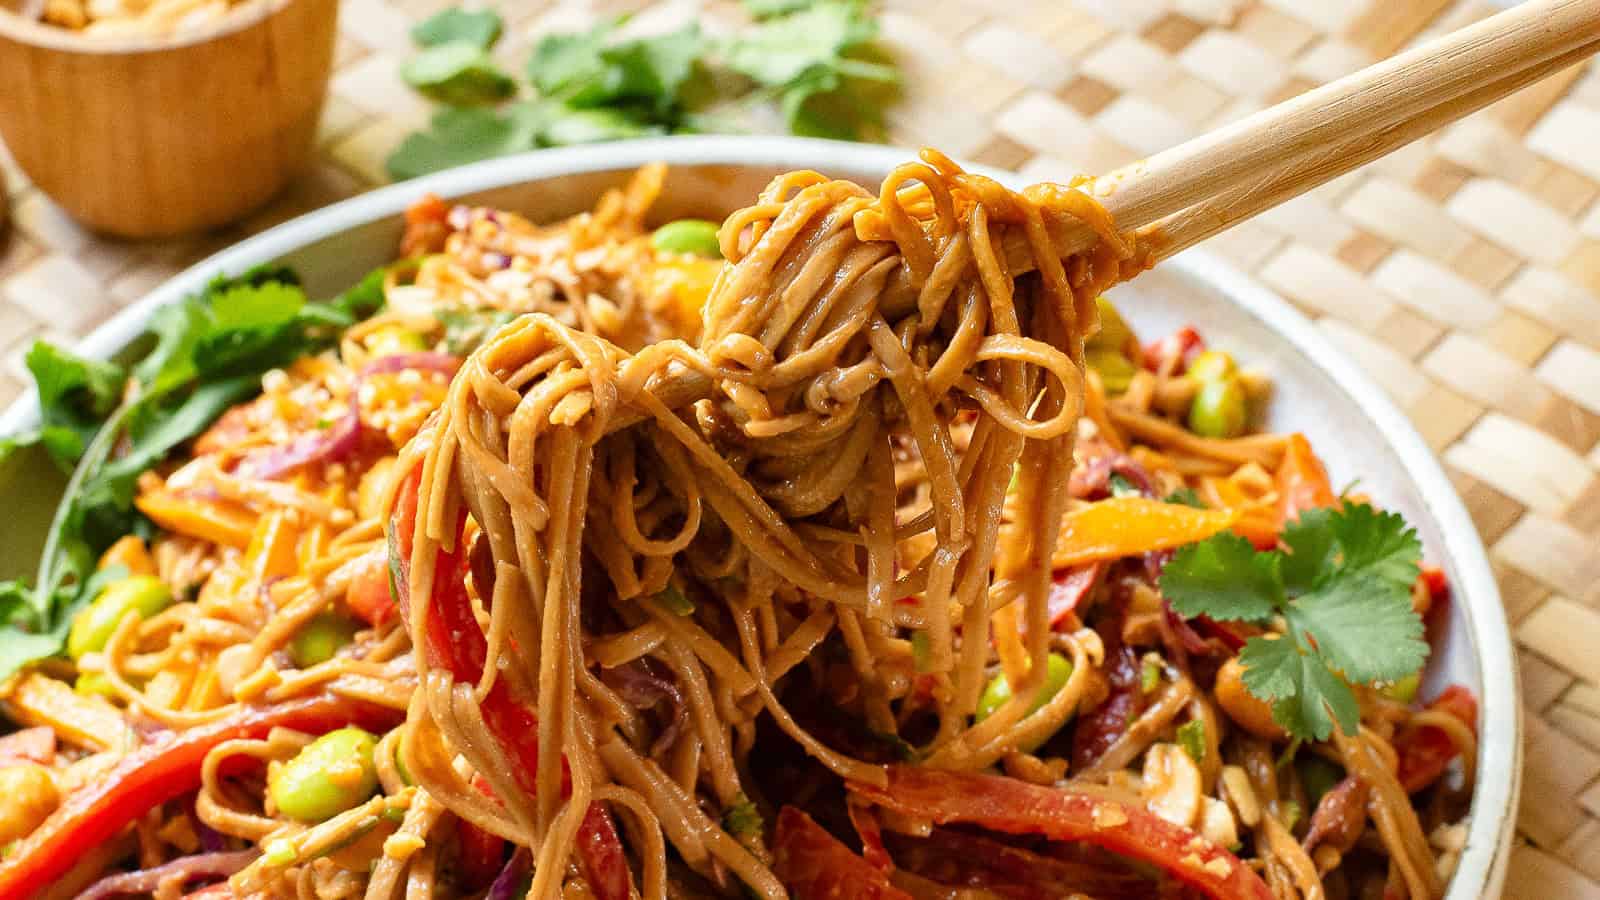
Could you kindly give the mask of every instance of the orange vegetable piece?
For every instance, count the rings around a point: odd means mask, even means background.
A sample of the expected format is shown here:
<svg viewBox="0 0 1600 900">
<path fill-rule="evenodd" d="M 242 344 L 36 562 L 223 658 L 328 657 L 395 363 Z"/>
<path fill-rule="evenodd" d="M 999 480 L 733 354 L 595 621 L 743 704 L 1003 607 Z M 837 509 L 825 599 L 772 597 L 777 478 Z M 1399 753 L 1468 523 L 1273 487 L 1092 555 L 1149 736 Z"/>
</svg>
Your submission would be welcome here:
<svg viewBox="0 0 1600 900">
<path fill-rule="evenodd" d="M 159 490 L 143 494 L 134 500 L 136 507 L 158 525 L 166 530 L 243 550 L 248 547 L 255 529 L 256 518 L 251 512 L 238 506 L 182 496 L 170 491 Z"/>
<path fill-rule="evenodd" d="M 1284 456 L 1275 475 L 1279 498 L 1279 526 L 1298 517 L 1301 512 L 1308 509 L 1334 506 L 1338 502 L 1329 482 L 1325 467 L 1312 450 L 1309 442 L 1302 433 L 1290 434 L 1286 442 Z"/>
<path fill-rule="evenodd" d="M 103 569 L 119 565 L 126 568 L 130 575 L 156 575 L 155 565 L 143 539 L 135 535 L 128 535 L 119 539 L 108 548 L 98 561 L 97 569 Z"/>
<path fill-rule="evenodd" d="M 297 555 L 299 531 L 291 522 L 286 510 L 274 510 L 259 519 L 251 537 L 245 559 L 245 569 L 257 583 L 264 583 L 274 577 L 285 576 L 295 572 L 298 567 Z"/>
<path fill-rule="evenodd" d="M 1200 509 L 1136 496 L 1112 497 L 1078 509 L 1065 516 L 1052 561 L 1056 569 L 1174 548 L 1202 540 L 1234 525 L 1242 513 L 1237 509 Z"/>
</svg>

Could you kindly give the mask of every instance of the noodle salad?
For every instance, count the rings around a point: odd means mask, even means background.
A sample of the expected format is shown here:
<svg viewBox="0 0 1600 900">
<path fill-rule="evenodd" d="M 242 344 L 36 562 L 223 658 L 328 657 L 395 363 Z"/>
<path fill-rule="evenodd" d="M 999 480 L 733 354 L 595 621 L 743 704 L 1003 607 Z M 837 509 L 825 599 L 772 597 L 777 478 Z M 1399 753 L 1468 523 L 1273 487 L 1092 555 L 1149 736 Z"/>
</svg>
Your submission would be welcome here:
<svg viewBox="0 0 1600 900">
<path fill-rule="evenodd" d="M 155 318 L 147 353 L 130 366 L 83 359 L 41 343 L 30 354 L 44 425 L 0 450 L 35 444 L 72 474 L 33 583 L 1 583 L 0 897 L 582 898 L 758 896 L 766 898 L 1440 898 L 1463 848 L 1476 754 L 1477 700 L 1463 687 L 1418 691 L 1451 590 L 1403 519 L 1350 488 L 1336 492 L 1307 435 L 1256 431 L 1271 381 L 1194 329 L 1138 336 L 1102 292 L 1145 267 L 1146 250 L 1083 192 L 1050 184 L 1015 193 L 928 150 L 872 191 L 810 172 L 789 173 L 725 222 L 646 223 L 667 171 L 650 165 L 587 212 L 553 224 L 427 197 L 410 207 L 397 259 L 333 300 L 311 300 L 291 270 L 263 268 L 222 280 Z M 1066 228 L 1088 226 L 1098 242 L 1065 258 L 1054 249 Z"/>
</svg>

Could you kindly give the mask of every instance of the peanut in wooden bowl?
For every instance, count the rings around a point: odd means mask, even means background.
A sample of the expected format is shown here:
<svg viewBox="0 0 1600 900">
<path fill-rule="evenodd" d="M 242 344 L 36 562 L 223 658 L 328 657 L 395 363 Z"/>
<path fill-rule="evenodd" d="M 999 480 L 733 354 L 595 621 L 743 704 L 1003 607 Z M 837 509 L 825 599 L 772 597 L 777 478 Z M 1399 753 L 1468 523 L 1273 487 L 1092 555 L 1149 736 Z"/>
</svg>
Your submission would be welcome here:
<svg viewBox="0 0 1600 900">
<path fill-rule="evenodd" d="M 75 32 L 22 18 L 0 4 L 0 136 L 30 180 L 81 222 L 94 229 L 118 236 L 140 238 L 172 235 L 225 224 L 262 205 L 304 165 L 311 147 L 331 70 L 338 0 L 252 0 L 208 26 L 159 35 L 86 37 Z"/>
</svg>

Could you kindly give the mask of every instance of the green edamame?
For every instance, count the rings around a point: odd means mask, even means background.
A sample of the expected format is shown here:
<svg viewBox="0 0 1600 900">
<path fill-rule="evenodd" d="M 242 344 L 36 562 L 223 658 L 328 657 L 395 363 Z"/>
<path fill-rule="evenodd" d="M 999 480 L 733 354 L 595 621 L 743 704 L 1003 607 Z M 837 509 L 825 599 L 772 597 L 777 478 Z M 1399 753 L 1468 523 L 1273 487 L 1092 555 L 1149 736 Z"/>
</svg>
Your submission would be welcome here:
<svg viewBox="0 0 1600 900">
<path fill-rule="evenodd" d="M 697 219 L 682 219 L 660 226 L 651 234 L 651 243 L 656 249 L 668 252 L 689 254 L 712 258 L 721 258 L 720 243 L 717 238 L 718 224 L 709 221 Z"/>
<path fill-rule="evenodd" d="M 409 329 L 396 325 L 389 325 L 376 328 L 365 337 L 364 344 L 372 357 L 382 357 L 429 350 L 428 341 L 421 335 Z"/>
<path fill-rule="evenodd" d="M 309 620 L 289 642 L 289 653 L 296 666 L 303 669 L 331 659 L 340 648 L 351 642 L 360 626 L 350 619 L 332 612 L 324 612 Z"/>
<path fill-rule="evenodd" d="M 325 734 L 310 743 L 288 762 L 275 769 L 269 779 L 269 793 L 277 809 L 290 818 L 304 822 L 323 821 L 370 798 L 378 788 L 378 778 L 374 761 L 376 737 L 360 728 L 346 727 Z"/>
<path fill-rule="evenodd" d="M 137 611 L 142 618 L 149 618 L 172 604 L 172 594 L 165 584 L 153 575 L 133 575 L 111 583 L 99 595 L 75 620 L 69 633 L 67 644 L 68 655 L 77 660 L 86 654 L 103 650 L 123 618 L 131 611 Z"/>
<path fill-rule="evenodd" d="M 1126 391 L 1138 369 L 1132 361 L 1119 351 L 1098 347 L 1086 348 L 1086 362 L 1099 376 L 1107 394 L 1119 394 Z"/>
<path fill-rule="evenodd" d="M 1072 674 L 1073 667 L 1070 661 L 1060 654 L 1050 653 L 1047 657 L 1047 666 L 1044 689 L 1036 697 L 1028 711 L 1029 716 L 1041 708 L 1063 688 Z M 977 722 L 984 720 L 1011 699 L 1012 691 L 1005 675 L 1001 672 L 989 682 L 980 698 L 976 713 Z"/>
<path fill-rule="evenodd" d="M 1381 694 L 1387 698 L 1408 704 L 1412 702 L 1415 698 L 1420 686 L 1421 671 L 1419 670 L 1381 689 Z"/>
<path fill-rule="evenodd" d="M 1087 347 L 1109 350 L 1125 356 L 1130 344 L 1134 342 L 1134 334 L 1113 304 L 1102 295 L 1095 298 L 1100 320 L 1100 329 L 1086 343 Z"/>
<path fill-rule="evenodd" d="M 1343 768 L 1325 758 L 1309 753 L 1302 753 L 1296 764 L 1296 768 L 1307 793 L 1310 806 L 1314 808 L 1319 804 L 1323 796 L 1344 778 L 1345 772 Z"/>
<path fill-rule="evenodd" d="M 1226 351 L 1208 350 L 1197 356 L 1187 369 L 1186 375 L 1202 383 L 1233 378 L 1237 373 L 1237 365 L 1232 355 Z"/>
<path fill-rule="evenodd" d="M 1244 432 L 1248 416 L 1246 392 L 1236 377 L 1204 382 L 1191 403 L 1188 419 L 1190 429 L 1201 436 L 1213 438 L 1234 438 Z"/>
</svg>

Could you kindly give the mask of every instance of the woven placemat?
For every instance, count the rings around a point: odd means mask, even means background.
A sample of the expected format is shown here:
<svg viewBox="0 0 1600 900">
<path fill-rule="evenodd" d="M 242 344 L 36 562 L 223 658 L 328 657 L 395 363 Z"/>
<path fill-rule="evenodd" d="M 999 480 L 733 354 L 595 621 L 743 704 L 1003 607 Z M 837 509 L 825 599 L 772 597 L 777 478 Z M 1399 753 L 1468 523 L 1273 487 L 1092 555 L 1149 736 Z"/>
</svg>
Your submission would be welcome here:
<svg viewBox="0 0 1600 900">
<path fill-rule="evenodd" d="M 1391 391 L 1444 461 L 1489 546 L 1519 647 L 1528 727 L 1520 833 L 1506 897 L 1600 899 L 1600 511 L 1600 148 L 1600 72 L 1571 70 L 1441 133 L 1229 232 L 1208 245 L 1294 302 Z M 908 95 L 892 116 L 892 137 L 1047 179 L 1107 170 L 1365 65 L 1432 33 L 1457 27 L 1494 11 L 1489 3 L 1415 0 L 889 0 L 884 35 L 907 73 Z M 165 243 L 129 244 L 98 239 L 69 221 L 0 154 L 15 221 L 0 254 L 0 406 L 22 392 L 21 354 L 33 337 L 78 337 L 185 265 L 249 233 L 379 184 L 386 152 L 429 111 L 397 78 L 410 24 L 447 4 L 438 0 L 345 0 L 333 87 L 314 169 L 266 210 L 225 232 Z M 537 34 L 639 7 L 620 3 L 502 3 L 512 19 L 511 37 L 499 51 L 516 63 Z M 667 19 L 740 17 L 735 4 L 668 0 L 644 11 Z"/>
</svg>

